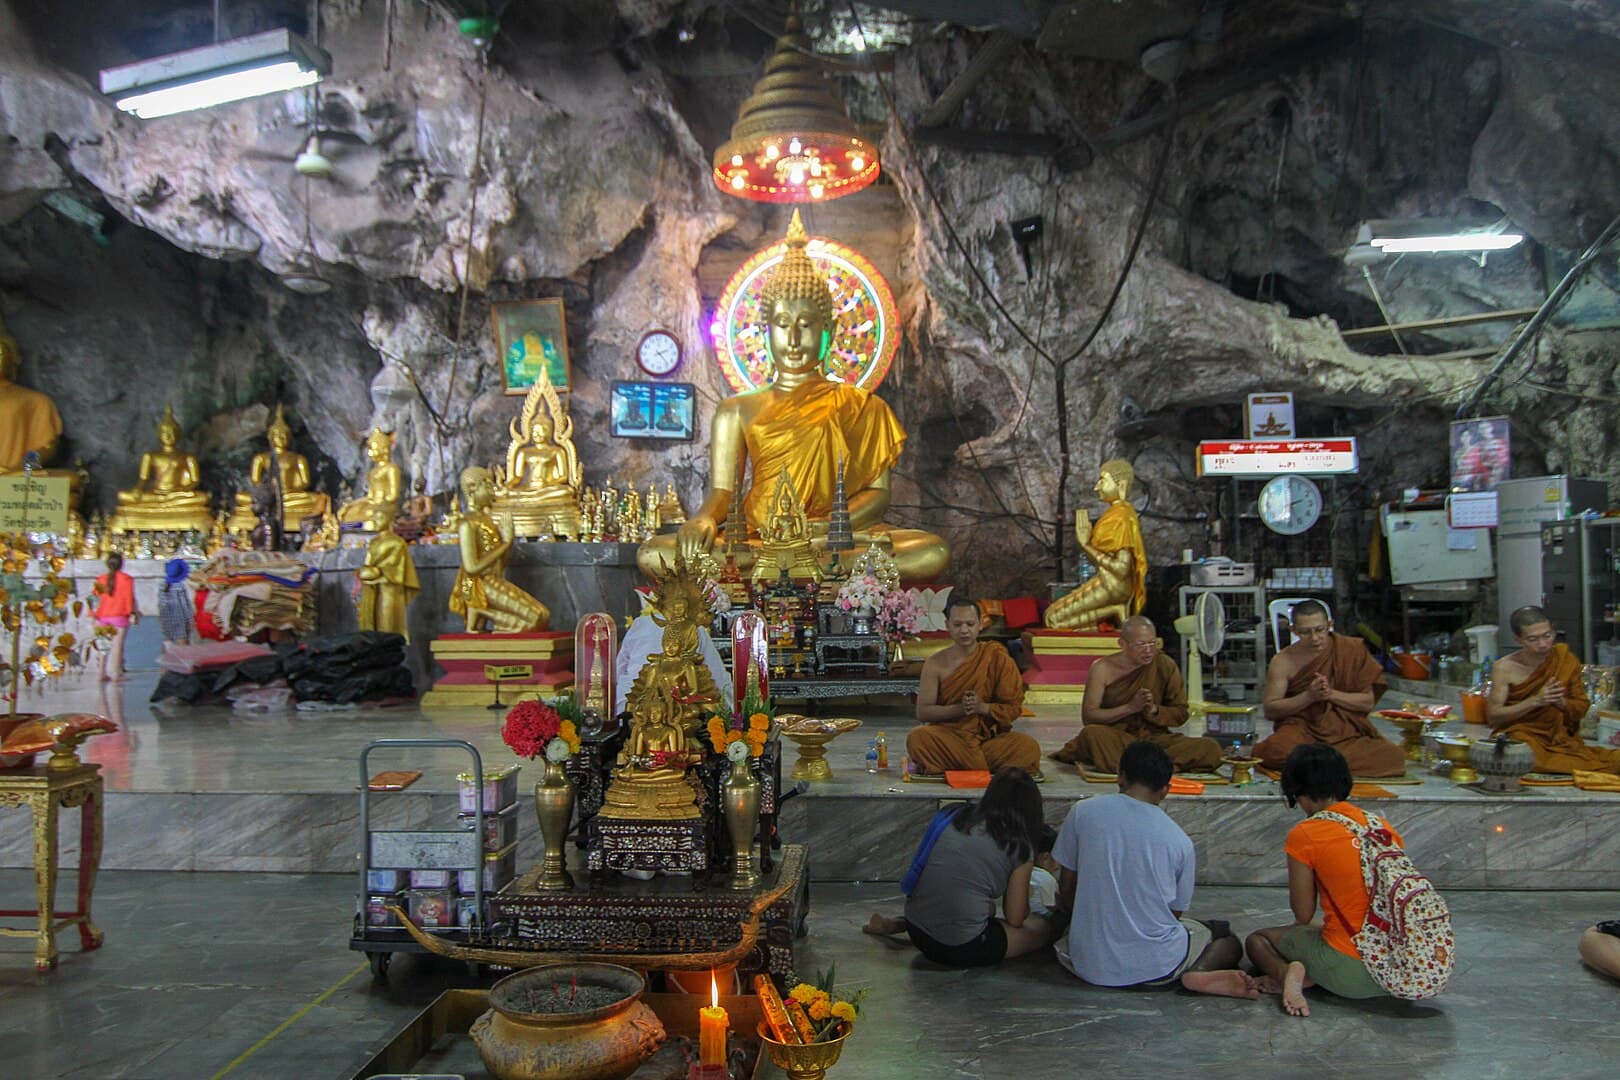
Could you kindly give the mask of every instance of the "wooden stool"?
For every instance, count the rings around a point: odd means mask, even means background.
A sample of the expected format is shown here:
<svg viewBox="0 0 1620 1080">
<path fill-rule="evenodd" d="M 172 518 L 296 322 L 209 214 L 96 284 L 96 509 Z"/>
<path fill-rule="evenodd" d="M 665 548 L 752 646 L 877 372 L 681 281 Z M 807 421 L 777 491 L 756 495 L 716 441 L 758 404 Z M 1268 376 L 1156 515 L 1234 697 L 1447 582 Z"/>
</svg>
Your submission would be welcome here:
<svg viewBox="0 0 1620 1080">
<path fill-rule="evenodd" d="M 0 773 L 0 807 L 28 807 L 32 810 L 37 909 L 0 910 L 0 918 L 37 918 L 37 928 L 33 930 L 0 927 L 0 936 L 36 938 L 35 967 L 41 974 L 55 968 L 58 959 L 55 932 L 77 924 L 84 952 L 101 947 L 104 936 L 91 920 L 91 900 L 103 839 L 103 781 L 97 764 L 83 764 L 76 768 L 53 770 L 43 765 L 15 774 Z M 54 912 L 57 864 L 58 807 L 81 808 L 81 833 L 76 910 L 66 913 Z"/>
</svg>

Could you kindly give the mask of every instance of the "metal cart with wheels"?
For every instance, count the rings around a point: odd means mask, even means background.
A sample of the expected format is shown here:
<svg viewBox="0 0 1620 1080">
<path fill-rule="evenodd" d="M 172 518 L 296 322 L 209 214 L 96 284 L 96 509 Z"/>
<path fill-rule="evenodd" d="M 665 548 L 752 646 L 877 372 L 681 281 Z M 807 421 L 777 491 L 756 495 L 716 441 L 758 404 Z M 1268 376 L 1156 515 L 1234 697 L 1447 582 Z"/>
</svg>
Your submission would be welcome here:
<svg viewBox="0 0 1620 1080">
<path fill-rule="evenodd" d="M 475 870 L 473 925 L 438 930 L 437 935 L 456 941 L 469 941 L 481 934 L 484 912 L 483 840 L 484 836 L 483 773 L 480 753 L 474 745 L 462 739 L 374 739 L 362 750 L 359 760 L 361 841 L 358 898 L 350 949 L 367 953 L 374 979 L 385 979 L 393 953 L 420 953 L 428 951 L 410 937 L 402 926 L 374 926 L 367 922 L 368 874 L 372 869 L 409 871 L 414 869 Z M 471 756 L 478 793 L 473 829 L 372 830 L 370 817 L 369 758 L 374 749 L 422 750 L 435 748 L 461 749 Z"/>
</svg>

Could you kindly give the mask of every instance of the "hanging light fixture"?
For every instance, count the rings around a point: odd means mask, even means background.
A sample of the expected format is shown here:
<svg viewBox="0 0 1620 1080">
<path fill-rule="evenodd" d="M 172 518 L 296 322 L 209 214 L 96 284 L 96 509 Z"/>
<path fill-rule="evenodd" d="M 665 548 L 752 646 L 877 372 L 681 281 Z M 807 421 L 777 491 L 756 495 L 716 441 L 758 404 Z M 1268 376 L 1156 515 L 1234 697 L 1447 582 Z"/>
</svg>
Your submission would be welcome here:
<svg viewBox="0 0 1620 1080">
<path fill-rule="evenodd" d="M 112 97 L 119 108 L 144 120 L 313 85 L 332 69 L 330 55 L 287 29 L 277 29 L 100 71 L 101 92 Z"/>
<path fill-rule="evenodd" d="M 879 150 L 858 134 L 812 46 L 796 10 L 790 14 L 764 74 L 741 107 L 729 140 L 717 150 L 712 161 L 715 186 L 729 194 L 759 202 L 794 203 L 825 201 L 851 194 L 871 184 L 880 173 Z"/>
</svg>

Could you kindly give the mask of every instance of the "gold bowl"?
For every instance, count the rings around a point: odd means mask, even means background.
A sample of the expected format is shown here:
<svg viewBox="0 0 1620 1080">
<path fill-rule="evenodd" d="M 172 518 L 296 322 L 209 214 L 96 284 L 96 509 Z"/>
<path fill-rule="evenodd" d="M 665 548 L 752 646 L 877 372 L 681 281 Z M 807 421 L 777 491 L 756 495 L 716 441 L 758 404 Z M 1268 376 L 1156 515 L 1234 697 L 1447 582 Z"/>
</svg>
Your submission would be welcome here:
<svg viewBox="0 0 1620 1080">
<path fill-rule="evenodd" d="M 1231 782 L 1235 785 L 1241 786 L 1253 782 L 1252 769 L 1260 763 L 1262 759 L 1255 757 L 1224 757 L 1223 762 L 1232 766 Z"/>
<path fill-rule="evenodd" d="M 853 1031 L 853 1026 L 845 1022 L 841 1034 L 834 1039 L 808 1044 L 785 1044 L 771 1038 L 768 1026 L 762 1022 L 758 1024 L 758 1035 L 772 1062 L 792 1080 L 821 1080 L 840 1058 L 843 1043 Z"/>
<path fill-rule="evenodd" d="M 1462 736 L 1439 737 L 1434 741 L 1442 758 L 1451 763 L 1449 778 L 1456 784 L 1467 784 L 1479 782 L 1479 775 L 1469 764 L 1469 753 L 1472 741 Z"/>
<path fill-rule="evenodd" d="M 1403 745 L 1407 761 L 1417 763 L 1422 763 L 1424 750 L 1423 735 L 1440 721 L 1424 716 L 1409 717 L 1393 716 L 1386 713 L 1378 713 L 1379 717 L 1397 726 L 1403 733 Z"/>
<path fill-rule="evenodd" d="M 857 719 L 848 718 L 824 721 L 828 728 L 818 731 L 807 726 L 804 730 L 794 730 L 788 724 L 784 724 L 781 731 L 782 736 L 794 742 L 800 749 L 791 772 L 791 777 L 796 780 L 817 781 L 831 780 L 833 775 L 825 756 L 825 749 L 828 743 L 839 735 L 859 728 L 862 722 Z M 808 725 L 815 722 L 796 717 L 798 723 Z"/>
</svg>

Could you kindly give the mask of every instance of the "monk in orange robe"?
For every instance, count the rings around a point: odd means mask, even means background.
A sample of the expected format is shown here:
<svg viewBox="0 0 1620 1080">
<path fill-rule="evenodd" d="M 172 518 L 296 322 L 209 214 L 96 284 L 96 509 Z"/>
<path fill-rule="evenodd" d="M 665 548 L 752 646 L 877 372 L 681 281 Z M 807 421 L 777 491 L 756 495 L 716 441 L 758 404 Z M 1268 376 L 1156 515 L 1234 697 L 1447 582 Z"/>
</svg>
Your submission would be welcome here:
<svg viewBox="0 0 1620 1080">
<path fill-rule="evenodd" d="M 1121 754 L 1133 741 L 1149 741 L 1167 751 L 1177 771 L 1218 769 L 1224 754 L 1215 739 L 1181 735 L 1172 730 L 1187 722 L 1189 709 L 1182 676 L 1175 662 L 1161 652 L 1154 623 L 1140 615 L 1126 619 L 1120 634 L 1120 652 L 1096 660 L 1087 673 L 1082 710 L 1083 729 L 1051 758 L 1074 765 L 1086 761 L 1099 771 L 1116 773 Z"/>
<path fill-rule="evenodd" d="M 916 711 L 919 725 L 908 734 L 907 751 L 918 772 L 936 773 L 954 770 L 995 770 L 1014 765 L 1038 777 L 1041 754 L 1039 744 L 1030 735 L 1010 730 L 1021 715 L 1025 686 L 1011 655 L 995 643 L 978 643 L 982 622 L 976 601 L 953 597 L 947 608 L 947 627 L 954 644 L 928 658 L 921 672 Z"/>
<path fill-rule="evenodd" d="M 1361 639 L 1336 634 L 1324 605 L 1309 599 L 1294 607 L 1291 628 L 1298 640 L 1281 650 L 1269 663 L 1263 700 L 1266 716 L 1275 723 L 1274 733 L 1254 748 L 1263 768 L 1279 772 L 1292 750 L 1303 743 L 1320 743 L 1333 746 L 1345 757 L 1355 777 L 1394 777 L 1404 775 L 1406 763 L 1403 747 L 1380 736 L 1367 715 L 1387 688 L 1382 671 Z"/>
<path fill-rule="evenodd" d="M 1520 650 L 1501 659 L 1493 670 L 1493 681 L 1487 716 L 1493 731 L 1528 744 L 1534 750 L 1536 771 L 1573 774 L 1576 770 L 1620 774 L 1620 751 L 1587 745 L 1577 733 L 1590 704 L 1581 677 L 1582 664 L 1563 643 L 1556 643 L 1556 633 L 1544 610 L 1530 605 L 1514 612 L 1509 621 Z"/>
</svg>

